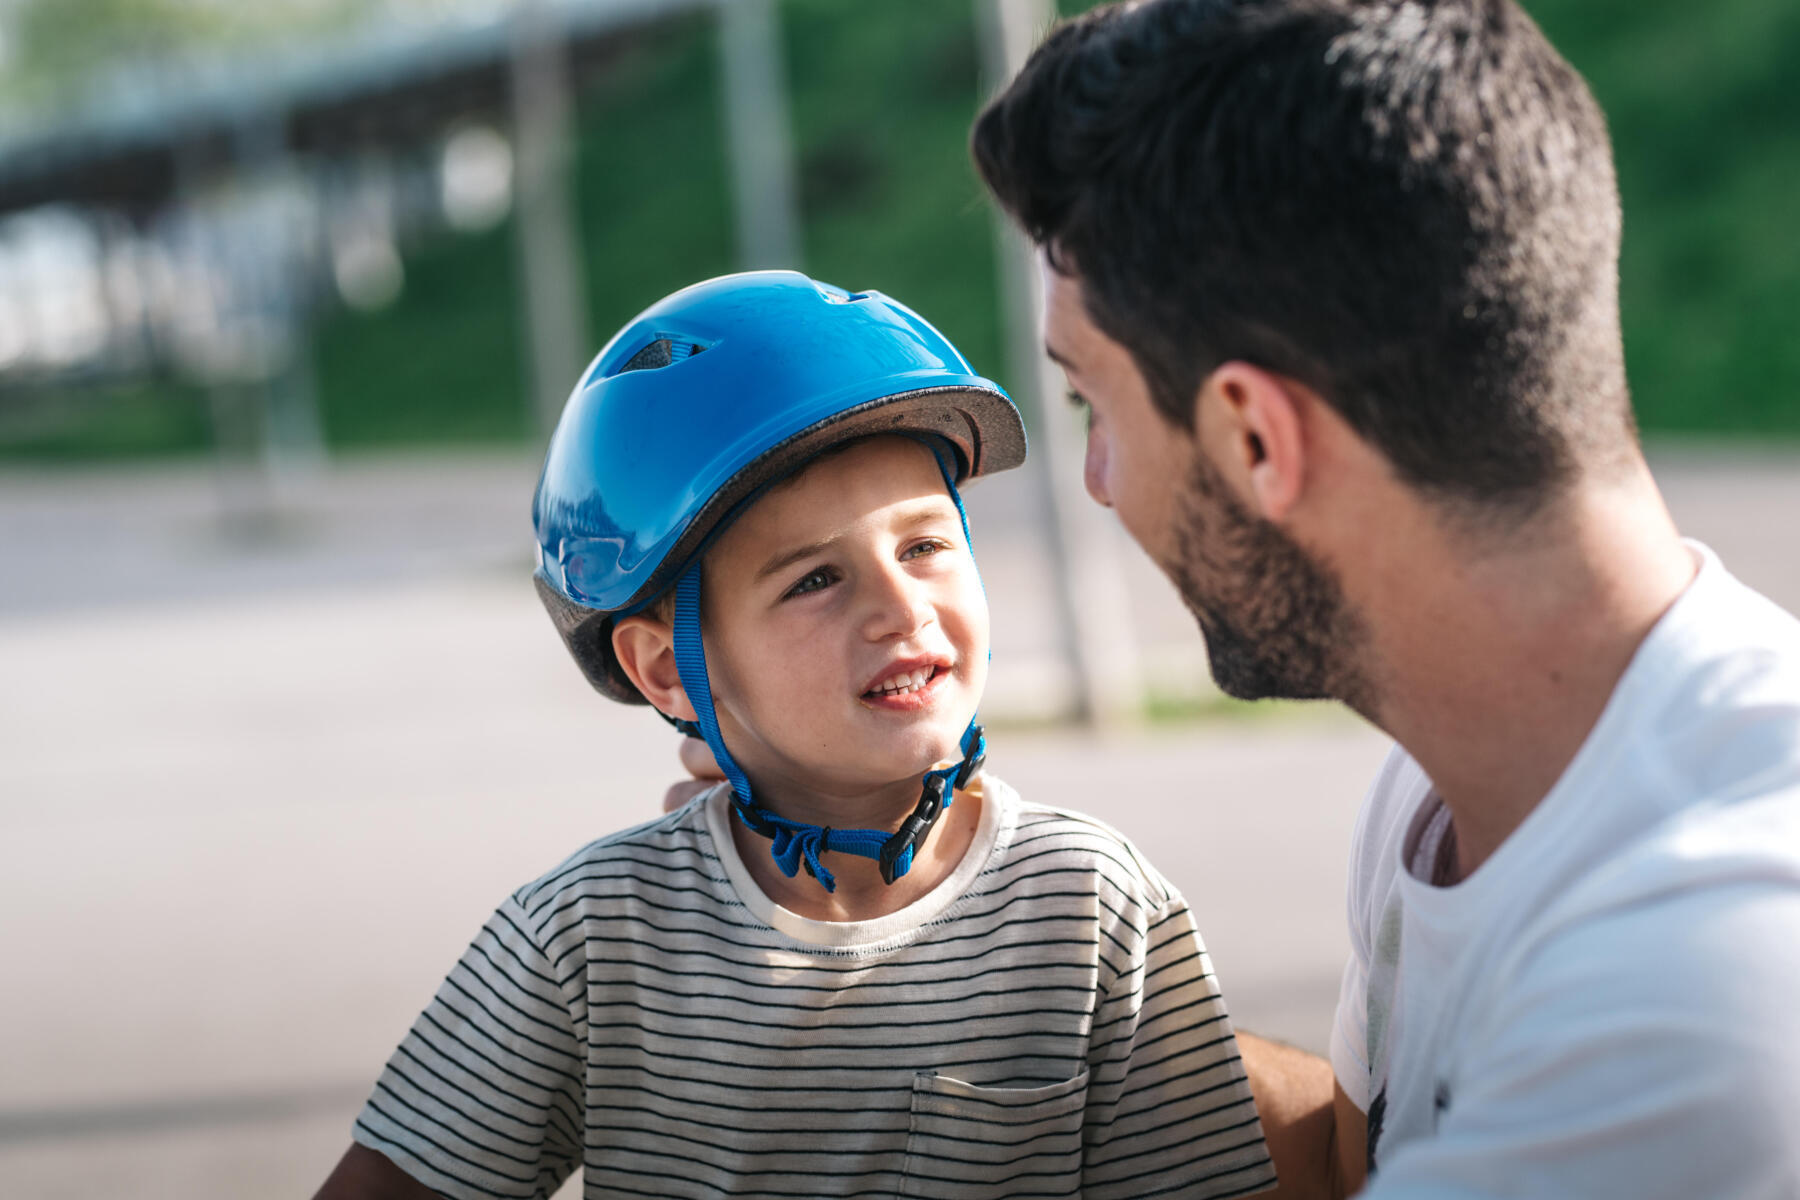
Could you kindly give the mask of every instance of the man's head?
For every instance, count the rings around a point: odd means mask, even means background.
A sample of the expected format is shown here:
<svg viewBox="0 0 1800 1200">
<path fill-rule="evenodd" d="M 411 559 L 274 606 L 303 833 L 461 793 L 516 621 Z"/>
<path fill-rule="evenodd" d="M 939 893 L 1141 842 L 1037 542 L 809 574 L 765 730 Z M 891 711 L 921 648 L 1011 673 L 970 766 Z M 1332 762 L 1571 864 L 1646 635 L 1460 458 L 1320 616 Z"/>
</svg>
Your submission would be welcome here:
<svg viewBox="0 0 1800 1200">
<path fill-rule="evenodd" d="M 1368 689 L 1356 660 L 1362 632 L 1331 569 L 1299 545 L 1272 517 L 1254 513 L 1240 500 L 1208 449 L 1227 439 L 1217 428 L 1230 423 L 1255 442 L 1264 462 L 1252 471 L 1260 488 L 1259 507 L 1277 517 L 1292 500 L 1293 463 L 1301 437 L 1289 392 L 1268 372 L 1236 362 L 1221 369 L 1207 385 L 1218 401 L 1197 417 L 1206 429 L 1180 430 L 1164 414 L 1128 350 L 1088 319 L 1080 281 L 1046 269 L 1045 342 L 1089 414 L 1085 483 L 1093 497 L 1116 510 L 1122 522 L 1172 580 L 1205 635 L 1212 674 L 1223 692 L 1246 699 L 1333 697 L 1363 708 Z"/>
<path fill-rule="evenodd" d="M 725 741 L 752 779 L 815 790 L 849 790 L 916 777 L 936 762 L 957 757 L 959 739 L 975 713 L 987 674 L 988 612 L 958 512 L 932 451 L 916 439 L 889 436 L 860 440 L 832 450 L 765 492 L 720 535 L 702 558 L 702 616 L 715 709 Z M 637 689 L 663 712 L 690 720 L 696 717 L 676 667 L 670 612 L 653 608 L 617 622 L 612 634 L 617 659 Z"/>
<path fill-rule="evenodd" d="M 1136 489 L 1204 482 L 1208 465 L 1187 458 L 1207 419 L 1205 397 L 1255 383 L 1319 398 L 1404 488 L 1471 530 L 1516 528 L 1584 474 L 1620 469 L 1636 457 L 1617 318 L 1618 204 L 1605 125 L 1587 89 L 1512 0 L 1382 3 L 1351 0 L 1156 0 L 1099 10 L 1056 30 L 974 127 L 973 150 L 984 179 L 1046 253 L 1052 350 L 1089 332 L 1123 350 L 1119 373 L 1139 376 L 1155 424 L 1123 421 L 1104 386 L 1087 381 L 1105 445 L 1090 449 L 1090 480 L 1112 473 L 1120 515 L 1178 582 L 1200 576 L 1199 613 L 1215 607 L 1219 625 L 1239 615 L 1220 595 L 1275 572 L 1267 559 L 1286 535 L 1265 511 L 1208 502 L 1205 488 L 1151 498 L 1135 513 Z M 1263 596 L 1262 608 L 1292 608 L 1282 626 L 1311 614 L 1342 632 L 1356 625 L 1320 587 L 1305 604 Z M 1289 539 L 1282 556 L 1328 586 L 1332 569 Z M 1179 534 L 1184 512 L 1237 548 L 1238 571 L 1217 537 Z M 1309 693 L 1318 681 L 1263 679 L 1245 690 Z M 1149 465 L 1162 478 L 1123 478 Z M 1163 445 L 1130 448 L 1139 434 Z"/>
</svg>

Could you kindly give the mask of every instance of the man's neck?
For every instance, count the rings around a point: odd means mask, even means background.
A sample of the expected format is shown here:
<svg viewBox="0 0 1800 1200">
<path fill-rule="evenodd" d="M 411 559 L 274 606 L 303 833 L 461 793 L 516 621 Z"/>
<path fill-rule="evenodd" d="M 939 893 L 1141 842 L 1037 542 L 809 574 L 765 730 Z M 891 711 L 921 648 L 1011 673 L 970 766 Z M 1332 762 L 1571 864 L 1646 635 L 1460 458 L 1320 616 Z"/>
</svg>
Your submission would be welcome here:
<svg viewBox="0 0 1800 1200">
<path fill-rule="evenodd" d="M 894 913 L 926 895 L 953 873 L 974 841 L 984 803 L 979 775 L 967 788 L 956 791 L 950 806 L 942 812 L 907 873 L 889 884 L 882 879 L 878 862 L 857 855 L 827 851 L 822 861 L 835 877 L 835 891 L 828 892 L 802 868 L 794 878 L 785 877 L 771 856 L 769 840 L 747 828 L 734 814 L 731 818 L 732 836 L 740 857 L 756 883 L 771 900 L 799 916 L 820 921 L 846 922 L 870 920 Z M 782 816 L 812 824 L 846 828 L 896 829 L 917 804 L 921 784 L 916 780 L 907 785 L 858 798 L 837 797 L 830 804 L 802 803 L 787 795 L 770 799 L 769 808 Z"/>
<path fill-rule="evenodd" d="M 1456 833 L 1458 878 L 1471 874 L 1515 831 L 1558 780 L 1592 730 L 1642 641 L 1696 574 L 1695 557 L 1682 543 L 1646 470 L 1622 481 L 1580 486 L 1520 531 L 1498 538 L 1460 536 L 1442 525 L 1418 532 L 1415 555 L 1362 573 L 1363 610 L 1370 618 L 1369 662 L 1379 664 L 1372 717 L 1421 764 L 1449 808 Z"/>
</svg>

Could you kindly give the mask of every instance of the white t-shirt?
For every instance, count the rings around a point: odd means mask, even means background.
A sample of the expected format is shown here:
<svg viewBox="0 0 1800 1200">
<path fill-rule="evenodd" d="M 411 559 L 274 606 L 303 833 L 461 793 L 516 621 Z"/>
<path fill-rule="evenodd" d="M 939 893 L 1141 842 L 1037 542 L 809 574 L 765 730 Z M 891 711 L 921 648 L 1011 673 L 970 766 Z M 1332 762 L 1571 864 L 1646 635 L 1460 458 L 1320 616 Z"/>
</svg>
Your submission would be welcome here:
<svg viewBox="0 0 1800 1200">
<path fill-rule="evenodd" d="M 596 842 L 501 905 L 392 1057 L 353 1132 L 432 1189 L 451 1196 L 546 1196 L 579 1165 L 587 1196 L 810 1198 L 828 1196 L 1239 1196 L 1268 1188 L 1275 1178 L 1224 1005 L 1186 903 L 1114 830 L 1083 816 L 1028 803 L 988 775 L 979 830 L 956 872 L 925 896 L 891 916 L 856 924 L 809 921 L 777 905 L 757 887 L 736 851 L 723 787 L 665 818 Z"/>
<path fill-rule="evenodd" d="M 1735 580 L 1706 548 L 1694 545 L 1701 571 L 1641 645 L 1590 735 L 1555 786 L 1513 834 L 1467 879 L 1448 887 L 1430 882 L 1448 819 L 1428 777 L 1398 748 L 1381 770 L 1359 819 L 1349 877 L 1350 955 L 1330 1048 L 1339 1083 L 1370 1118 L 1371 1200 L 1405 1197 L 1613 1197 L 1724 1200 L 1800 1197 L 1800 622 Z"/>
</svg>

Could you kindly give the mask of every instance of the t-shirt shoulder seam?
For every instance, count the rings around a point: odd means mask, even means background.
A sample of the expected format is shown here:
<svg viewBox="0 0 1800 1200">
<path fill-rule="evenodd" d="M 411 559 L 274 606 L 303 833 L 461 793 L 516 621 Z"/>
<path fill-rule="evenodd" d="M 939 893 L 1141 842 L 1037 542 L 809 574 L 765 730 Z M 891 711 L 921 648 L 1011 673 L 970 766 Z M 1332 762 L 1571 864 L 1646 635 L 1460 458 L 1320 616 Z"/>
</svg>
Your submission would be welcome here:
<svg viewBox="0 0 1800 1200">
<path fill-rule="evenodd" d="M 563 880 L 585 866 L 600 864 L 633 848 L 645 848 L 657 852 L 692 849 L 714 862 L 717 856 L 701 847 L 701 839 L 707 835 L 701 807 L 703 796 L 662 817 L 598 837 L 566 856 L 553 867 L 514 892 L 513 897 L 522 907 L 529 908 L 540 902 L 546 894 L 561 890 Z"/>
<path fill-rule="evenodd" d="M 1028 845 L 1034 836 L 1057 835 L 1092 836 L 1120 851 L 1120 858 L 1094 854 L 1103 872 L 1114 886 L 1130 886 L 1141 891 L 1141 900 L 1156 918 L 1186 903 L 1180 892 L 1148 859 L 1129 837 L 1105 821 L 1086 812 L 1041 803 L 1020 801 L 1012 849 L 1016 852 L 1022 843 Z M 1106 869 L 1106 863 L 1123 868 L 1124 876 Z"/>
</svg>

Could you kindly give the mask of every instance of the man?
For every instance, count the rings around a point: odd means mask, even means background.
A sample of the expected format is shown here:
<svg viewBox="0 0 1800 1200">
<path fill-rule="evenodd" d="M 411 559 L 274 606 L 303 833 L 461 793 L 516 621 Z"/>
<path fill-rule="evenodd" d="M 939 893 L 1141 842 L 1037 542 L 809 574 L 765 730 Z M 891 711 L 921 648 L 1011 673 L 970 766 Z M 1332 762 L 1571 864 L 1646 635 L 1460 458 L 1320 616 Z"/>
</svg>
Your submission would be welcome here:
<svg viewBox="0 0 1800 1200">
<path fill-rule="evenodd" d="M 1706 549 L 1680 539 L 1640 454 L 1627 394 L 1617 309 L 1618 202 L 1605 123 L 1587 88 L 1512 0 L 1157 0 L 1097 11 L 1056 30 L 975 124 L 973 154 L 994 195 L 1043 250 L 1047 344 L 1091 418 L 1085 480 L 1176 583 L 1205 635 L 1216 680 L 1231 695 L 1338 698 L 1397 740 L 1367 798 L 1351 854 L 1351 940 L 1328 1071 L 1321 1061 L 1246 1037 L 1244 1051 L 1286 1187 L 1368 1189 L 1371 1196 L 1800 1197 L 1800 623 L 1736 582 Z"/>
</svg>

